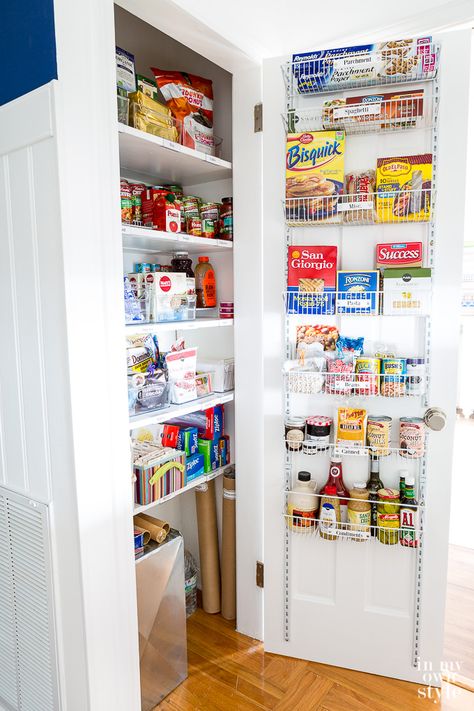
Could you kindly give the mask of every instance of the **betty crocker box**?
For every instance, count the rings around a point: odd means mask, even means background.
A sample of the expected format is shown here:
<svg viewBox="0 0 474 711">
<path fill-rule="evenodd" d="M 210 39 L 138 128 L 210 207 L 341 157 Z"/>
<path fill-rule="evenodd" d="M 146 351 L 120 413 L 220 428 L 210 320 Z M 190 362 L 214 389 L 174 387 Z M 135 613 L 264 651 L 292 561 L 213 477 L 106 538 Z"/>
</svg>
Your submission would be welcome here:
<svg viewBox="0 0 474 711">
<path fill-rule="evenodd" d="M 335 313 L 335 293 L 337 262 L 337 246 L 295 246 L 288 247 L 287 313 L 291 314 L 320 315 L 330 315 Z"/>
</svg>

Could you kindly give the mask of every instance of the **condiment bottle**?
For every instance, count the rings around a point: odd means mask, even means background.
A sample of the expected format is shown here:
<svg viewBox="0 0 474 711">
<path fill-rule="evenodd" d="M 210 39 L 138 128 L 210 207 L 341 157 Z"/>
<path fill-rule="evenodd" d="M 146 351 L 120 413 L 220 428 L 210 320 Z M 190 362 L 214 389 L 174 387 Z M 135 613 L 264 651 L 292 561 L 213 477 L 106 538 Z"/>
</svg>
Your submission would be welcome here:
<svg viewBox="0 0 474 711">
<path fill-rule="evenodd" d="M 209 257 L 205 256 L 198 257 L 198 264 L 195 269 L 197 303 L 196 304 L 197 308 L 214 308 L 216 305 L 216 282 L 214 270 L 212 266 L 209 262 Z"/>
<path fill-rule="evenodd" d="M 407 547 L 417 547 L 418 543 L 417 530 L 418 526 L 417 503 L 414 492 L 415 483 L 413 478 L 406 478 L 404 495 L 400 499 L 401 503 L 400 510 L 400 545 Z"/>
<path fill-rule="evenodd" d="M 187 278 L 194 278 L 194 273 L 192 267 L 192 260 L 188 257 L 188 252 L 182 251 L 179 252 L 175 252 L 173 257 L 171 261 L 172 270 L 175 272 L 186 273 Z"/>
<path fill-rule="evenodd" d="M 368 540 L 370 537 L 371 511 L 371 505 L 368 500 L 369 498 L 369 493 L 364 482 L 356 482 L 350 492 L 350 498 L 348 502 L 348 513 L 349 533 L 351 537 L 358 541 Z"/>
<path fill-rule="evenodd" d="M 370 472 L 370 476 L 367 484 L 367 488 L 369 492 L 369 498 L 371 501 L 371 535 L 376 536 L 377 516 L 377 492 L 385 487 L 379 476 L 379 458 L 375 456 L 371 456 Z"/>
<path fill-rule="evenodd" d="M 311 474 L 307 471 L 299 471 L 297 477 L 297 481 L 288 497 L 288 513 L 290 517 L 289 522 L 290 527 L 300 532 L 309 532 L 315 528 L 315 522 L 318 503 L 318 498 L 315 493 L 315 484 L 311 480 Z"/>
<path fill-rule="evenodd" d="M 327 484 L 323 490 L 323 495 L 321 499 L 319 522 L 319 532 L 321 537 L 327 540 L 335 540 L 337 537 L 337 533 L 341 519 L 340 500 L 337 495 L 337 490 L 335 485 Z"/>
<path fill-rule="evenodd" d="M 408 474 L 408 470 L 400 470 L 399 475 L 399 483 L 400 499 L 402 499 L 405 494 L 406 479 Z"/>
<path fill-rule="evenodd" d="M 330 463 L 328 478 L 324 487 L 323 486 L 323 491 L 328 485 L 336 487 L 337 496 L 341 498 L 340 504 L 340 521 L 343 523 L 347 522 L 347 500 L 349 496 L 349 493 L 343 480 L 342 463 L 342 459 L 339 457 L 333 456 Z"/>
</svg>

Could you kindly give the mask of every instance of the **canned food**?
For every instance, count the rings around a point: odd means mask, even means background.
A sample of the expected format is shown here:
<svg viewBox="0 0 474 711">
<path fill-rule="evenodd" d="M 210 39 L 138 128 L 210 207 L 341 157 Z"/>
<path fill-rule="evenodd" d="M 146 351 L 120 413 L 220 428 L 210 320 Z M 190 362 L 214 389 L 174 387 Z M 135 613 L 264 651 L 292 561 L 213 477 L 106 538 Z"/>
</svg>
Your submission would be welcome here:
<svg viewBox="0 0 474 711">
<path fill-rule="evenodd" d="M 426 426 L 422 418 L 412 417 L 400 417 L 400 431 L 399 435 L 400 447 L 400 456 L 408 458 L 422 458 L 425 452 Z"/>
<path fill-rule="evenodd" d="M 333 421 L 332 418 L 323 416 L 313 416 L 306 419 L 306 441 L 312 441 L 316 446 L 316 451 L 325 451 L 329 449 L 330 433 L 331 425 Z"/>
<path fill-rule="evenodd" d="M 136 263 L 135 266 L 135 272 L 138 273 L 145 273 L 152 272 L 154 271 L 153 266 L 151 263 Z"/>
<path fill-rule="evenodd" d="M 392 418 L 388 416 L 370 416 L 369 414 L 367 421 L 367 443 L 374 454 L 380 457 L 390 455 L 390 439 L 392 422 Z"/>
<path fill-rule="evenodd" d="M 302 444 L 305 437 L 305 419 L 302 417 L 288 417 L 285 421 L 285 434 L 286 448 L 290 451 L 300 451 L 302 448 Z"/>
<path fill-rule="evenodd" d="M 377 510 L 377 537 L 380 542 L 389 545 L 397 544 L 399 539 L 400 517 L 399 510 L 400 502 L 398 489 L 380 489 L 377 493 L 378 497 Z"/>
<path fill-rule="evenodd" d="M 131 188 L 128 181 L 122 179 L 120 183 L 121 209 L 121 219 L 122 223 L 127 224 L 131 224 L 133 215 L 132 194 Z"/>
<path fill-rule="evenodd" d="M 356 382 L 355 387 L 356 394 L 361 395 L 377 395 L 379 391 L 380 363 L 380 359 L 372 357 L 367 357 L 357 357 L 355 363 Z"/>
<path fill-rule="evenodd" d="M 219 220 L 219 205 L 216 203 L 203 203 L 201 207 L 200 214 L 202 219 L 207 219 L 212 220 L 216 222 Z"/>
<path fill-rule="evenodd" d="M 426 388 L 426 379 L 425 360 L 422 358 L 411 358 L 407 360 L 407 370 L 406 391 L 407 395 L 416 396 L 424 395 Z"/>
<path fill-rule="evenodd" d="M 132 206 L 132 221 L 136 223 L 142 223 L 142 202 L 141 197 L 142 193 L 146 188 L 145 184 L 141 183 L 130 183 L 129 186 L 131 190 Z"/>
<path fill-rule="evenodd" d="M 186 220 L 186 230 L 188 234 L 195 236 L 202 236 L 201 221 L 199 217 L 195 218 L 193 217 Z"/>
<path fill-rule="evenodd" d="M 403 358 L 384 358 L 381 362 L 381 395 L 388 397 L 399 397 L 405 394 L 407 366 L 407 360 Z"/>
<path fill-rule="evenodd" d="M 216 238 L 216 224 L 217 224 L 214 220 L 210 219 L 202 219 L 201 228 L 202 236 L 206 238 Z"/>
<path fill-rule="evenodd" d="M 233 240 L 233 204 L 232 197 L 222 198 L 222 204 L 220 208 L 220 233 L 222 239 Z"/>
</svg>

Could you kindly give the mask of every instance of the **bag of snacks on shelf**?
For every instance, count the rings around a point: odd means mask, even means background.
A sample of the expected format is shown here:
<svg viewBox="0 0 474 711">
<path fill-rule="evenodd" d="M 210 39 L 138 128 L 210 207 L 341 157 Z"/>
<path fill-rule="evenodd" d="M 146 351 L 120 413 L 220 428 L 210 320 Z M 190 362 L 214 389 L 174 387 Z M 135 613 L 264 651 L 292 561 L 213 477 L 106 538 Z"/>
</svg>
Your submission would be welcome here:
<svg viewBox="0 0 474 711">
<path fill-rule="evenodd" d="M 342 356 L 347 354 L 351 354 L 355 357 L 362 355 L 364 346 L 364 337 L 348 337 L 340 335 L 336 343 L 336 350 L 338 355 Z"/>
<path fill-rule="evenodd" d="M 354 383 L 354 355 L 347 353 L 343 355 L 339 355 L 334 358 L 328 358 L 327 365 L 327 371 L 325 387 L 326 394 L 347 395 L 351 393 Z"/>
<path fill-rule="evenodd" d="M 334 352 L 339 335 L 338 329 L 334 326 L 330 325 L 298 325 L 296 328 L 296 351 L 297 359 L 303 364 L 307 358 L 319 354 L 322 350 Z"/>
<path fill-rule="evenodd" d="M 214 154 L 213 117 L 213 94 L 212 81 L 199 76 L 182 72 L 163 70 L 152 67 L 157 85 L 174 117 L 182 126 L 182 144 L 210 155 Z"/>
<path fill-rule="evenodd" d="M 342 201 L 338 209 L 343 212 L 343 219 L 345 223 L 358 222 L 374 222 L 377 218 L 375 207 L 375 171 L 370 169 L 357 171 L 346 174 L 345 179 L 345 189 L 346 195 L 342 197 Z"/>
<path fill-rule="evenodd" d="M 171 397 L 173 402 L 177 404 L 188 402 L 197 398 L 196 374 L 197 354 L 197 348 L 189 348 L 166 354 L 166 361 L 171 387 Z"/>
</svg>

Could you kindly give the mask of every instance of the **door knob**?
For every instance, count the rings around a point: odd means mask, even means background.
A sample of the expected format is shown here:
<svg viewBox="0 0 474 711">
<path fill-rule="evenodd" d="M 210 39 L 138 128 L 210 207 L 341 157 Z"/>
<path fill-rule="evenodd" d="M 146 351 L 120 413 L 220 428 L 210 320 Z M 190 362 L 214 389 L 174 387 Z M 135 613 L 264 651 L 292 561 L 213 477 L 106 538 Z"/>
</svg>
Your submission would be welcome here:
<svg viewBox="0 0 474 711">
<path fill-rule="evenodd" d="M 445 427 L 447 415 L 441 408 L 436 407 L 432 407 L 427 409 L 424 415 L 424 421 L 427 427 L 434 431 L 440 431 Z"/>
</svg>

